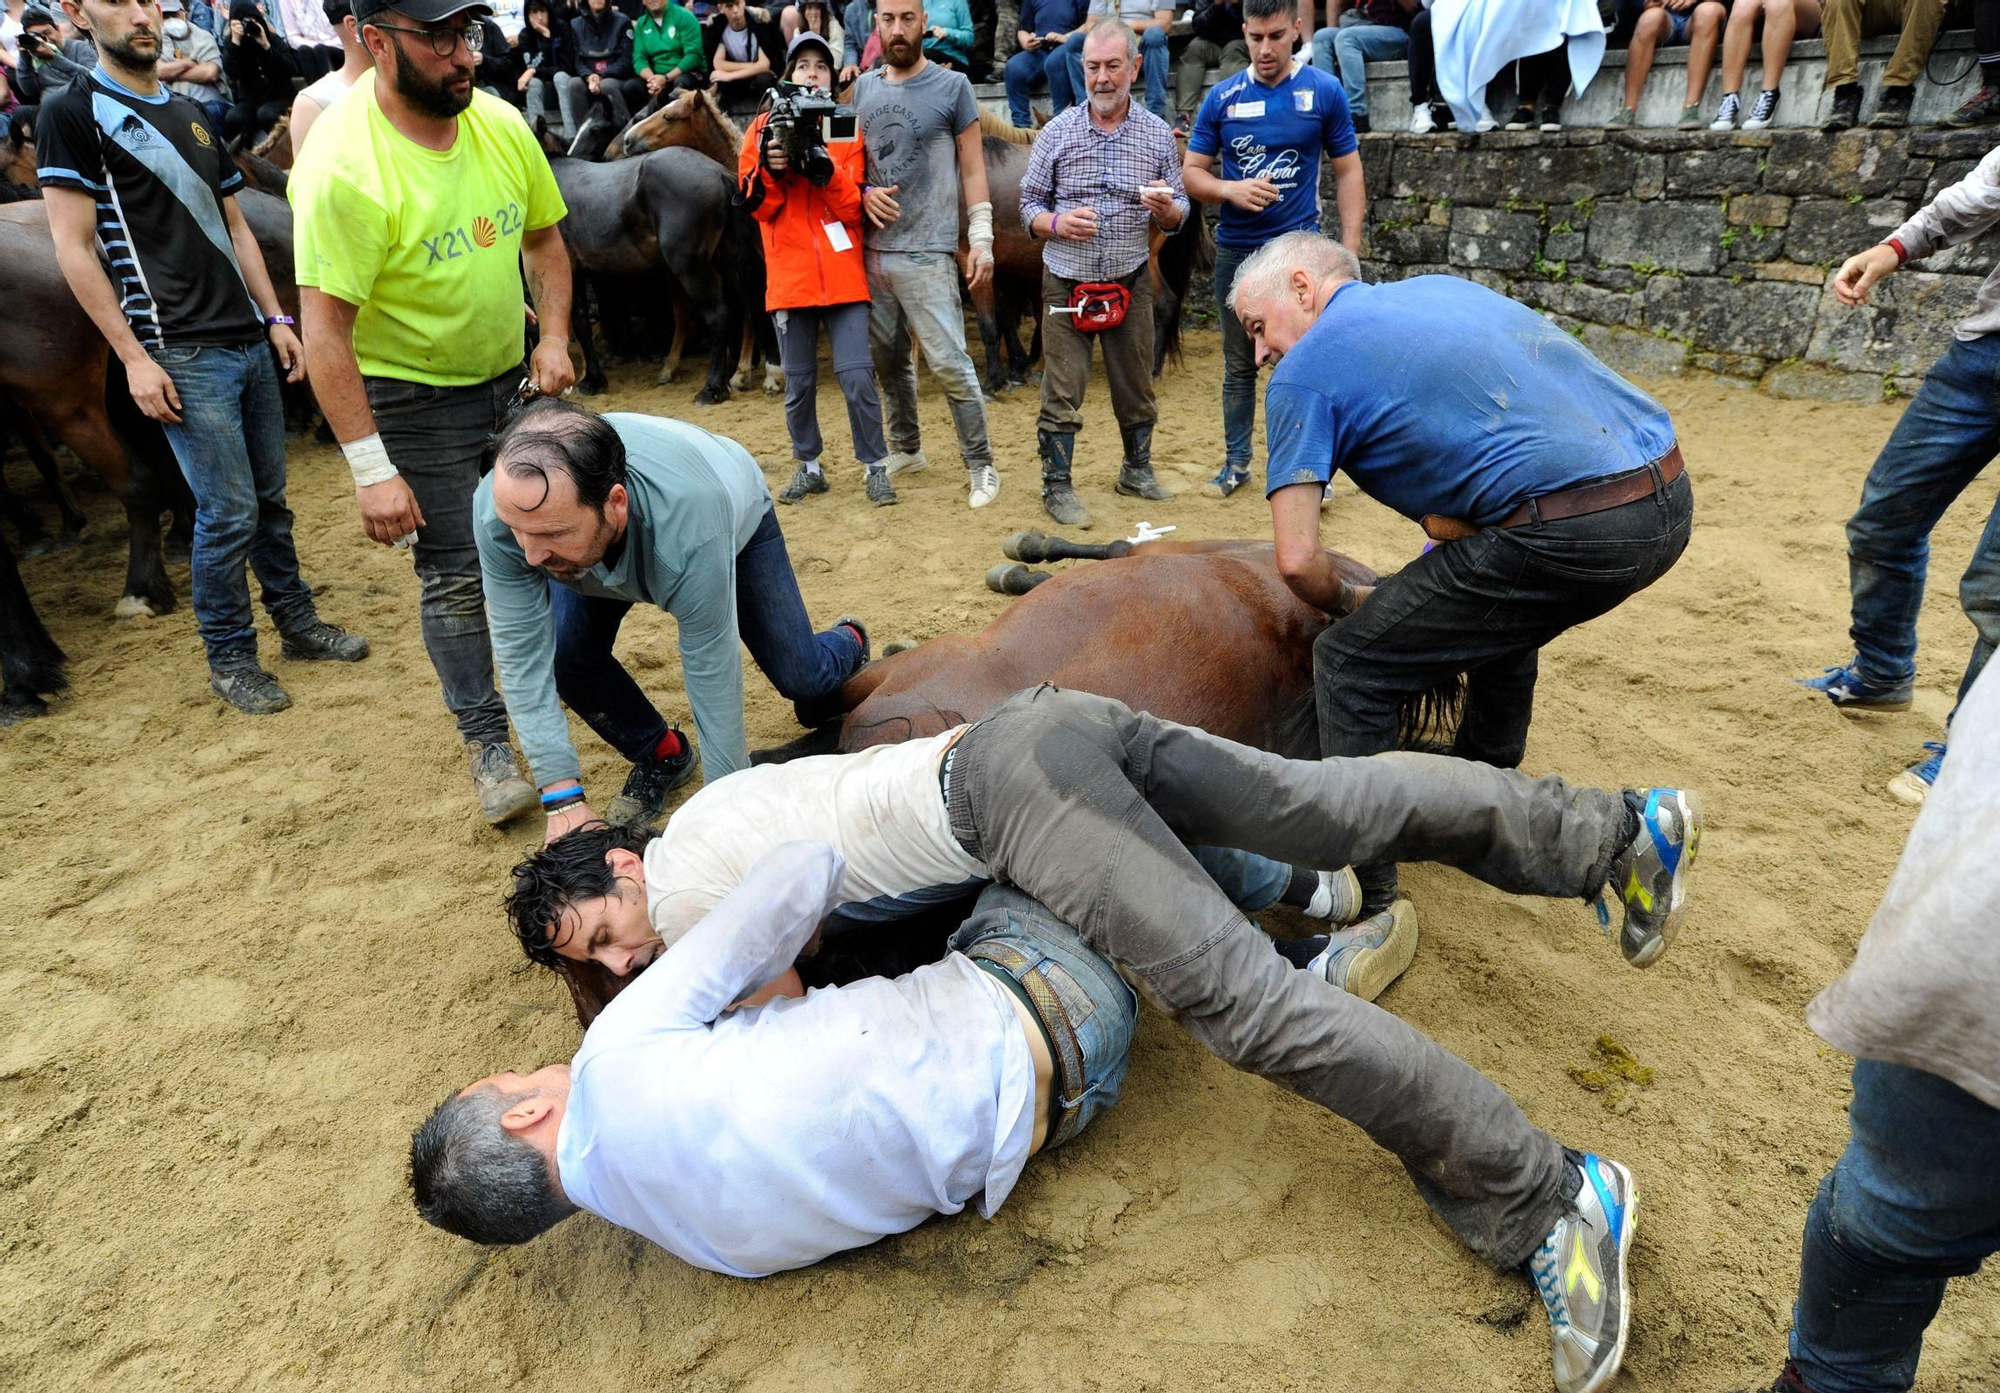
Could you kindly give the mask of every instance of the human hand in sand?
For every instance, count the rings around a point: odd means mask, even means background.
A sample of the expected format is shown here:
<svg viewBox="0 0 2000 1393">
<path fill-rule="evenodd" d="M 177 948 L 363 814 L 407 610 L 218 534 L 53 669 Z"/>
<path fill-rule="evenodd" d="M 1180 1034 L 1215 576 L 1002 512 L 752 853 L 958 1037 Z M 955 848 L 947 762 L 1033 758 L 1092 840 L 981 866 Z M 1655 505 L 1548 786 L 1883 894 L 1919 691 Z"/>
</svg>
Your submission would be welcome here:
<svg viewBox="0 0 2000 1393">
<path fill-rule="evenodd" d="M 545 845 L 551 843 L 570 832 L 587 824 L 603 820 L 585 803 L 578 803 L 551 814 L 547 818 Z"/>
<path fill-rule="evenodd" d="M 1859 307 L 1865 303 L 1874 285 L 1901 266 L 1902 258 L 1894 247 L 1884 243 L 1849 258 L 1834 277 L 1834 287 L 1838 300 L 1850 307 Z"/>
</svg>

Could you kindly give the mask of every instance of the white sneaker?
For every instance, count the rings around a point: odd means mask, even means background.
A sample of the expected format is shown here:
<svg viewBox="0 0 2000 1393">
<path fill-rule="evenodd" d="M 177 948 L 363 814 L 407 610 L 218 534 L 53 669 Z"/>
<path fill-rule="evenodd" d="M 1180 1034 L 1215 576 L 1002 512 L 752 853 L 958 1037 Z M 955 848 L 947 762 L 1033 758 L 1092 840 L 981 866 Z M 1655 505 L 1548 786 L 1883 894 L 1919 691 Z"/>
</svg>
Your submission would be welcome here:
<svg viewBox="0 0 2000 1393">
<path fill-rule="evenodd" d="M 1437 126 L 1428 101 L 1413 105 L 1410 130 L 1414 134 L 1431 134 Z"/>
<path fill-rule="evenodd" d="M 972 509 L 979 509 L 994 501 L 1001 489 L 1001 480 L 996 468 L 991 465 L 969 467 L 968 471 L 969 505 Z"/>
<path fill-rule="evenodd" d="M 928 466 L 928 459 L 920 449 L 912 452 L 892 451 L 880 462 L 880 466 L 891 476 L 901 473 L 911 473 L 920 472 Z"/>
<path fill-rule="evenodd" d="M 1499 124 L 1489 109 L 1483 109 L 1475 125 L 1475 130 L 1479 132 L 1488 132 L 1497 129 Z"/>
</svg>

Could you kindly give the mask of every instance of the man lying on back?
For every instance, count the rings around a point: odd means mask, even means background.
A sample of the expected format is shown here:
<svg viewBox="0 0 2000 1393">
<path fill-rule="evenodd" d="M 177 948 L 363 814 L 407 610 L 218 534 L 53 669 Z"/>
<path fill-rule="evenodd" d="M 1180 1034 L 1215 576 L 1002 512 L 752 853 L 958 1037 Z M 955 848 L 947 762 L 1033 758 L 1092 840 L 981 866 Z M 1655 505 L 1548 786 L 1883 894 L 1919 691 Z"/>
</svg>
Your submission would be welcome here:
<svg viewBox="0 0 2000 1393">
<path fill-rule="evenodd" d="M 719 814 L 744 790 L 776 812 L 787 783 L 810 814 L 840 762 L 897 754 L 937 780 L 857 781 L 827 833 L 928 857 L 965 880 L 994 880 L 1033 897 L 1213 1052 L 1345 1116 L 1398 1156 L 1436 1213 L 1489 1262 L 1529 1270 L 1551 1318 L 1559 1389 L 1595 1393 L 1616 1374 L 1628 1332 L 1625 1268 L 1637 1197 L 1623 1165 L 1566 1150 L 1488 1080 L 1401 1020 L 1281 959 L 1221 893 L 1184 844 L 1242 847 L 1285 860 L 1440 859 L 1510 892 L 1595 897 L 1609 883 L 1623 888 L 1626 939 L 1665 942 L 1677 931 L 1699 823 L 1687 794 L 1663 789 L 1622 795 L 1433 756 L 1293 762 L 1132 711 L 1107 698 L 1043 687 L 1014 695 L 980 722 L 929 741 L 746 771 L 703 791 Z M 444 1102 L 413 1140 L 412 1181 L 424 1216 L 477 1242 L 523 1242 L 583 1206 L 708 1269 L 747 1276 L 795 1268 L 980 1201 L 989 1214 L 1004 1200 L 1042 1129 L 1056 1143 L 1080 1130 L 1122 1050 L 1116 992 L 1084 985 L 1096 971 L 1060 937 L 1023 932 L 968 944 L 934 968 L 731 1012 L 728 1005 L 783 972 L 830 911 L 867 893 L 838 849 L 789 847 L 788 816 L 739 823 L 731 854 L 754 858 L 736 892 L 682 925 L 674 916 L 685 890 L 653 882 L 674 869 L 671 837 L 610 895 L 563 905 L 523 933 L 532 955 L 589 959 L 672 952 L 603 1011 L 572 1065 L 481 1080 Z M 1038 1030 L 1053 1045 L 1045 1112 L 1031 1041 Z"/>
</svg>

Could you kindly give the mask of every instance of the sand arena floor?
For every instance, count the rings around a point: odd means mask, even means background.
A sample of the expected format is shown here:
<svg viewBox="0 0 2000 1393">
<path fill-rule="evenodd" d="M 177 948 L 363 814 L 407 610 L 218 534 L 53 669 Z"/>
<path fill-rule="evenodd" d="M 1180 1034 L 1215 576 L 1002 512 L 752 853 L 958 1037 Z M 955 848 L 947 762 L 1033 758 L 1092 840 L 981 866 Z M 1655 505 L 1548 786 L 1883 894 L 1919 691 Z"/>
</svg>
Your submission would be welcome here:
<svg viewBox="0 0 2000 1393">
<path fill-rule="evenodd" d="M 1210 1058 L 1157 1014 L 1143 1021 L 1124 1103 L 1075 1145 L 1034 1162 L 995 1223 L 963 1214 L 796 1274 L 750 1283 L 704 1275 L 587 1216 L 522 1249 L 484 1253 L 419 1223 L 404 1178 L 408 1131 L 445 1092 L 494 1068 L 566 1058 L 578 1034 L 560 986 L 523 968 L 496 909 L 504 872 L 537 833 L 484 827 L 420 640 L 409 559 L 363 539 L 336 452 L 295 443 L 292 490 L 300 549 L 327 616 L 369 636 L 375 655 L 355 668 L 276 662 L 296 707 L 266 720 L 229 714 L 207 692 L 191 612 L 114 625 L 125 539 L 113 500 L 94 490 L 87 543 L 24 567 L 44 618 L 70 653 L 75 692 L 47 718 L 0 731 L 0 929 L 0 1385 L 17 1388 L 478 1389 L 501 1387 L 872 1390 L 889 1388 L 1547 1390 L 1546 1326 L 1524 1280 L 1489 1273 L 1430 1218 L 1397 1165 L 1347 1124 Z M 1842 1142 L 1848 1062 L 1803 1028 L 1804 1003 L 1849 961 L 1913 818 L 1881 785 L 1938 732 L 1971 640 L 1954 585 L 1994 492 L 1982 481 L 1939 527 L 1915 711 L 1850 720 L 1790 682 L 1847 654 L 1843 521 L 1896 409 L 1778 402 L 1708 380 L 1649 383 L 1675 413 L 1698 490 L 1694 544 L 1657 588 L 1548 649 L 1527 767 L 1589 781 L 1686 783 L 1705 792 L 1711 824 L 1682 941 L 1654 971 L 1632 972 L 1580 905 L 1511 899 L 1434 867 L 1408 872 L 1425 936 L 1416 964 L 1382 1001 L 1494 1076 L 1543 1125 L 1631 1164 L 1644 1202 L 1632 1273 L 1638 1305 L 1622 1389 L 1715 1393 L 1767 1380 L 1782 1356 L 1804 1207 Z M 832 386 L 821 392 L 836 491 L 780 513 L 813 616 L 865 615 L 881 639 L 976 629 L 1006 604 L 979 583 L 1006 532 L 1038 524 L 1031 389 L 991 411 L 1005 491 L 989 510 L 967 511 L 943 402 L 926 378 L 923 411 L 934 463 L 889 511 L 865 506 Z M 1180 500 L 1135 508 L 1109 491 L 1118 448 L 1098 379 L 1078 471 L 1103 538 L 1144 516 L 1192 535 L 1263 535 L 1268 516 L 1254 491 L 1220 503 L 1194 494 L 1221 456 L 1215 337 L 1200 332 L 1188 363 L 1165 378 L 1157 455 Z M 2000 1388 L 2000 1276 L 1957 1284 L 1925 1347 L 1925 1393 Z M 690 384 L 655 390 L 650 367 L 631 365 L 600 406 L 687 414 L 752 446 L 776 489 L 790 473 L 779 405 L 756 394 L 695 414 Z M 1345 489 L 1325 537 L 1386 570 L 1419 547 L 1414 527 Z M 635 611 L 620 651 L 665 710 L 684 715 L 669 620 Z M 794 734 L 788 707 L 751 673 L 752 744 Z M 621 778 L 615 756 L 578 725 L 578 747 L 600 798 Z M 1630 1052 L 1626 1082 L 1599 1040 Z"/>
</svg>

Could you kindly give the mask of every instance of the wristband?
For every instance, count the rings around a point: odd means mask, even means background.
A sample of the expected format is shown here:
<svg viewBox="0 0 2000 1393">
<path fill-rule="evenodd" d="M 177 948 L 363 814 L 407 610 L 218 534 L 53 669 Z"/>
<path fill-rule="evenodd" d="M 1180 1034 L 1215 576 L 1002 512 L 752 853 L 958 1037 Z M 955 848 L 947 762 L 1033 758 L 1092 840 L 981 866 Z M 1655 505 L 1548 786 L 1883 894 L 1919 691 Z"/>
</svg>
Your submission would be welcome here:
<svg viewBox="0 0 2000 1393">
<path fill-rule="evenodd" d="M 296 325 L 296 321 L 292 316 L 281 314 L 277 315 L 264 316 L 267 327 L 283 326 L 292 327 Z"/>
<path fill-rule="evenodd" d="M 583 787 L 579 783 L 568 787 L 540 792 L 539 798 L 544 806 L 572 798 L 583 800 L 585 795 Z"/>
<path fill-rule="evenodd" d="M 991 257 L 994 239 L 992 225 L 992 204 L 986 200 L 969 207 L 967 211 L 968 225 L 967 241 L 970 249 L 976 253 L 982 251 Z"/>
<path fill-rule="evenodd" d="M 1893 236 L 1888 238 L 1885 244 L 1891 248 L 1897 255 L 1899 265 L 1906 264 L 1909 259 L 1909 254 L 1906 248 L 1898 237 Z"/>
<path fill-rule="evenodd" d="M 356 487 L 367 487 L 398 477 L 398 472 L 390 460 L 379 432 L 355 441 L 344 443 L 340 447 L 349 465 Z"/>
<path fill-rule="evenodd" d="M 582 788 L 571 788 L 552 794 L 543 794 L 541 800 L 542 808 L 545 814 L 551 814 L 584 804 L 586 800 Z"/>
</svg>

